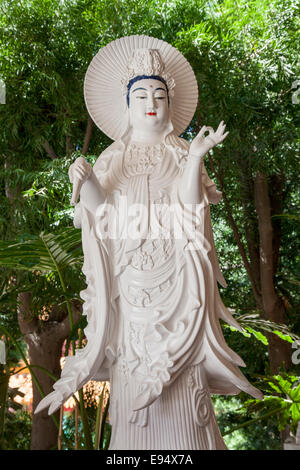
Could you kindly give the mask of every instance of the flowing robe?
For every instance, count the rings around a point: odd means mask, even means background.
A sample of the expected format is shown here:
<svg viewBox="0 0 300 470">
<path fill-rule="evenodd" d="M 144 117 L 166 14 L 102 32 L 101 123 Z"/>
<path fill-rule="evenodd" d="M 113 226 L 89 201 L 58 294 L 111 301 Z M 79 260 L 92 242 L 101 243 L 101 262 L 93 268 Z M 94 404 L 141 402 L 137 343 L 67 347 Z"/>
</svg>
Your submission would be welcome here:
<svg viewBox="0 0 300 470">
<path fill-rule="evenodd" d="M 219 322 L 220 318 L 239 329 L 240 327 L 223 304 L 219 294 L 217 283 L 226 284 L 219 267 L 212 234 L 209 204 L 219 202 L 221 195 L 207 174 L 203 164 L 200 183 L 202 196 L 200 204 L 192 206 L 182 204 L 179 191 L 182 174 L 187 163 L 189 143 L 171 133 L 161 145 L 145 146 L 123 141 L 114 142 L 99 158 L 94 167 L 94 172 L 106 194 L 106 200 L 97 214 L 92 214 L 82 203 L 76 207 L 75 225 L 81 226 L 84 257 L 83 271 L 86 275 L 87 287 L 81 294 L 84 301 L 83 313 L 87 315 L 88 325 L 85 331 L 88 341 L 87 346 L 73 357 L 67 359 L 61 378 L 54 386 L 58 402 L 77 390 L 88 380 L 111 380 L 110 420 L 112 425 L 112 439 L 109 449 L 221 449 L 226 447 L 219 432 L 209 394 L 236 394 L 243 390 L 258 398 L 261 393 L 249 383 L 237 367 L 245 365 L 240 357 L 226 345 Z M 145 209 L 137 224 L 137 211 L 140 207 Z"/>
</svg>

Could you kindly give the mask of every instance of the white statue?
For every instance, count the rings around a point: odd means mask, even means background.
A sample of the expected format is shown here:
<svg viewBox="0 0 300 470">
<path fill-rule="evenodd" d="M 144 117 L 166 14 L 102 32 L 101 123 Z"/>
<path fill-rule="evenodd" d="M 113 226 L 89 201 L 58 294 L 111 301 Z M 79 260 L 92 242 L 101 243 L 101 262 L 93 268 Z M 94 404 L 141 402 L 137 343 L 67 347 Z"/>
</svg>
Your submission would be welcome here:
<svg viewBox="0 0 300 470">
<path fill-rule="evenodd" d="M 87 109 L 98 127 L 115 141 L 100 155 L 93 168 L 81 157 L 69 169 L 75 203 L 80 191 L 80 203 L 76 204 L 74 225 L 81 228 L 87 288 L 81 292 L 88 321 L 85 333 L 88 341 L 86 347 L 67 359 L 61 377 L 54 386 L 54 391 L 41 401 L 36 412 L 49 406 L 50 415 L 89 380 L 109 380 L 111 385 L 110 419 L 112 426 L 111 449 L 226 449 L 217 424 L 210 394 L 237 394 L 242 390 L 259 399 L 262 394 L 248 382 L 238 368 L 246 364 L 226 345 L 219 322 L 220 318 L 237 328 L 241 329 L 221 301 L 217 284 L 226 285 L 218 264 L 211 227 L 209 203 L 216 204 L 222 197 L 207 174 L 203 162 L 205 153 L 226 138 L 225 123 L 221 122 L 216 131 L 204 126 L 191 144 L 178 136 L 187 128 L 195 112 L 198 95 L 196 78 L 189 64 L 180 52 L 164 41 L 143 35 L 125 37 L 112 42 L 98 52 L 87 70 L 84 87 Z"/>
</svg>

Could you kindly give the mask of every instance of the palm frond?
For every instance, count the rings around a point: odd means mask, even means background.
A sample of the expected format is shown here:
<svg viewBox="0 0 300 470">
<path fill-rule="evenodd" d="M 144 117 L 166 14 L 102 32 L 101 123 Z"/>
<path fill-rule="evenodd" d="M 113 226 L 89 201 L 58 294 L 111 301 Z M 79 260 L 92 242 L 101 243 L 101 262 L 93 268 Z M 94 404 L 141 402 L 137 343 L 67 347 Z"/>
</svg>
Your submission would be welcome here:
<svg viewBox="0 0 300 470">
<path fill-rule="evenodd" d="M 290 331 L 288 326 L 283 324 L 273 322 L 268 320 L 262 319 L 258 313 L 251 313 L 240 315 L 230 309 L 235 319 L 244 329 L 250 333 L 255 335 L 257 331 L 266 331 L 277 335 L 282 339 L 291 343 L 300 339 L 298 335 Z M 256 339 L 259 339 L 266 344 L 268 344 L 267 339 L 259 337 Z"/>
<path fill-rule="evenodd" d="M 0 266 L 13 269 L 31 271 L 38 271 L 49 274 L 53 272 L 61 272 L 67 267 L 82 264 L 83 260 L 83 256 L 81 246 L 81 232 L 77 229 L 70 227 L 56 234 L 50 233 L 42 233 L 38 236 L 34 236 L 21 242 L 0 241 Z"/>
</svg>

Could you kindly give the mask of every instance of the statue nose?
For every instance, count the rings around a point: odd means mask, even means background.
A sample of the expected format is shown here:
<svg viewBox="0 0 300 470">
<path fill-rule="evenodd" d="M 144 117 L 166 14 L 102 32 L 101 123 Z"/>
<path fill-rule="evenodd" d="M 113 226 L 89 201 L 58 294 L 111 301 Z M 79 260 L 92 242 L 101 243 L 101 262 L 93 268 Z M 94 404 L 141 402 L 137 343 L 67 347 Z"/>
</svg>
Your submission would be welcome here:
<svg viewBox="0 0 300 470">
<path fill-rule="evenodd" d="M 147 106 L 150 109 L 154 109 L 155 107 L 155 102 L 153 97 L 151 93 L 148 95 Z"/>
</svg>

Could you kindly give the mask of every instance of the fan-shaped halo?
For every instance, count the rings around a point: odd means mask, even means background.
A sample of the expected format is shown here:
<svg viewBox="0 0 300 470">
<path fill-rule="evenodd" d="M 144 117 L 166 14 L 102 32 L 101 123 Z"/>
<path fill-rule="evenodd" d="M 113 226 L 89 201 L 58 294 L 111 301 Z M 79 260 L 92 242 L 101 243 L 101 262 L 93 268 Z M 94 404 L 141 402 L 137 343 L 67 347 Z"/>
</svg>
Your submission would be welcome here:
<svg viewBox="0 0 300 470">
<path fill-rule="evenodd" d="M 179 51 L 165 41 L 153 37 L 142 35 L 133 35 L 114 40 L 104 47 L 94 56 L 86 72 L 84 83 L 84 96 L 87 109 L 95 124 L 107 135 L 115 141 L 123 135 L 127 124 L 126 111 L 126 97 L 124 97 L 121 81 L 126 75 L 126 70 L 129 59 L 136 48 L 158 49 L 167 71 L 175 81 L 174 96 L 172 100 L 172 121 L 175 133 L 179 135 L 187 128 L 194 114 L 197 105 L 198 95 L 198 87 L 194 73 L 189 63 Z"/>
</svg>

